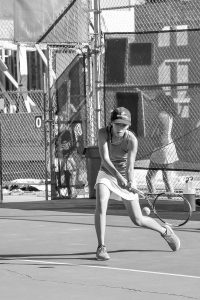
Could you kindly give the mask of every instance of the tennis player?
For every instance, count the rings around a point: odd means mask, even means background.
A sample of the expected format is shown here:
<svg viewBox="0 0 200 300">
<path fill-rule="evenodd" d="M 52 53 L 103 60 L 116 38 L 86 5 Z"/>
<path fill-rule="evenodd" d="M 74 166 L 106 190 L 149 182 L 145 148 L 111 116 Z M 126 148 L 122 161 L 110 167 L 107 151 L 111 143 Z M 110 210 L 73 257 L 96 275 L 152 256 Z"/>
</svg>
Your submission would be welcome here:
<svg viewBox="0 0 200 300">
<path fill-rule="evenodd" d="M 143 216 L 140 207 L 138 194 L 135 194 L 129 191 L 130 188 L 136 187 L 134 176 L 134 166 L 138 145 L 137 137 L 128 129 L 131 124 L 131 115 L 130 111 L 123 107 L 118 107 L 111 112 L 111 122 L 109 126 L 100 129 L 98 135 L 98 143 L 101 160 L 101 165 L 98 174 L 95 187 L 96 189 L 95 227 L 97 236 L 98 244 L 96 255 L 96 260 L 108 260 L 110 257 L 106 249 L 105 243 L 106 215 L 109 198 L 123 201 L 130 218 L 135 225 L 147 228 L 158 232 L 167 242 L 173 251 L 177 251 L 180 247 L 180 241 L 173 231 L 170 226 L 166 225 L 163 227 L 153 219 L 147 216 Z"/>
</svg>

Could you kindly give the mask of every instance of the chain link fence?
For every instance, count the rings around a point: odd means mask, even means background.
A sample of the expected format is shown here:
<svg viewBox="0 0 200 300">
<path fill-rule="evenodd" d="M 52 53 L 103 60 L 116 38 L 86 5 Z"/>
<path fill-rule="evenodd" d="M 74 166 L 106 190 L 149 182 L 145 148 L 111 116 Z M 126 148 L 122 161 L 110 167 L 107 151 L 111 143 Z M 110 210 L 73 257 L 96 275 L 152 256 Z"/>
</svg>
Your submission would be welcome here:
<svg viewBox="0 0 200 300">
<path fill-rule="evenodd" d="M 93 1 L 77 0 L 70 0 L 56 20 L 39 39 L 38 43 L 47 44 L 48 66 L 48 96 L 45 103 L 45 117 L 47 121 L 47 146 L 48 174 L 52 187 L 52 198 L 83 196 L 87 195 L 88 176 L 87 161 L 84 149 L 88 147 L 97 147 L 97 132 L 100 118 L 100 127 L 108 124 L 111 110 L 118 105 L 126 106 L 131 110 L 133 118 L 132 128 L 138 137 L 139 145 L 136 167 L 136 174 L 140 188 L 146 189 L 145 175 L 149 167 L 150 157 L 158 145 L 158 136 L 151 137 L 157 112 L 164 102 L 164 96 L 171 96 L 176 108 L 171 135 L 178 159 L 168 166 L 176 190 L 182 190 L 185 178 L 191 174 L 199 181 L 199 89 L 200 85 L 199 74 L 199 51 L 200 5 L 198 0 L 191 1 L 159 0 L 100 0 L 100 11 L 95 11 Z M 17 116 L 24 115 L 24 122 L 31 123 L 34 119 L 35 114 L 42 111 L 42 104 L 39 100 L 37 105 L 31 107 L 33 112 L 26 117 L 27 106 L 32 102 L 21 101 L 21 95 L 17 92 L 10 96 L 6 92 L 3 97 L 8 104 L 7 113 L 15 111 Z M 94 25 L 94 14 L 101 16 L 101 27 L 99 32 L 95 32 Z M 95 49 L 95 40 L 98 34 L 100 44 Z M 99 70 L 93 70 L 96 56 Z M 160 189 L 164 188 L 159 176 L 158 183 Z M 4 171 L 12 177 L 11 168 Z M 5 23 L 5 32 L 11 25 Z M 100 79 L 96 76 L 95 71 L 100 73 Z M 96 102 L 96 95 L 100 104 L 100 108 Z M 26 165 L 21 171 L 26 172 Z M 34 176 L 42 177 L 42 175 L 33 174 Z M 14 169 L 19 168 L 15 164 Z"/>
<path fill-rule="evenodd" d="M 91 122 L 87 120 L 87 109 L 91 104 L 86 101 L 87 95 L 91 93 L 91 82 L 86 75 L 86 63 L 91 67 L 91 62 L 88 53 L 90 47 L 91 37 L 89 33 L 90 16 L 89 14 L 91 2 L 83 0 L 68 0 L 57 18 L 38 39 L 37 44 L 47 45 L 47 52 L 46 50 L 48 64 L 47 87 L 48 92 L 44 103 L 35 99 L 32 102 L 32 97 L 35 97 L 37 93 L 29 95 L 31 93 L 9 92 L 2 93 L 2 97 L 5 105 L 4 114 L 1 115 L 3 124 L 2 129 L 3 183 L 6 184 L 17 178 L 23 178 L 24 180 L 29 177 L 40 178 L 44 178 L 45 168 L 47 169 L 48 180 L 51 185 L 51 198 L 68 197 L 76 196 L 80 191 L 86 193 L 85 187 L 87 182 L 86 159 L 83 152 L 90 137 L 87 133 L 90 127 Z M 1 40 L 5 39 L 3 33 L 6 33 L 6 40 L 14 40 L 15 24 L 13 16 L 16 12 L 14 6 L 9 8 L 10 14 L 6 22 L 1 21 Z M 40 113 L 44 114 L 46 134 L 34 128 L 35 117 Z M 22 133 L 23 139 L 14 134 L 10 140 L 6 139 L 6 132 L 10 132 L 8 127 L 15 123 Z M 26 139 L 24 138 L 26 130 L 31 132 L 31 138 Z M 12 162 L 11 155 L 16 147 L 15 159 Z M 8 151 L 8 146 L 12 143 L 13 145 L 12 149 Z M 27 108 L 31 108 L 31 113 L 27 114 Z M 44 147 L 46 147 L 46 152 L 39 151 Z M 46 155 L 47 166 L 45 166 L 45 159 L 44 155 Z M 40 146 L 41 149 L 37 151 L 35 149 Z M 29 146 L 33 149 L 29 151 Z"/>
<path fill-rule="evenodd" d="M 93 45 L 88 37 L 89 46 L 85 52 L 86 34 L 83 39 L 79 39 L 79 34 L 75 35 L 84 24 L 79 21 L 70 31 L 66 31 L 64 40 L 62 36 L 64 19 L 73 18 L 79 10 L 85 17 L 84 25 L 89 23 L 86 6 L 80 10 L 75 7 L 81 4 L 77 1 L 73 1 L 66 12 L 66 16 L 58 21 L 49 33 L 45 35 L 44 40 L 50 44 L 50 61 L 56 76 L 53 108 L 56 122 L 53 134 L 53 139 L 58 137 L 59 142 L 55 143 L 55 157 L 53 157 L 53 167 L 55 171 L 56 190 L 58 198 L 63 193 L 70 197 L 71 193 L 70 188 L 66 188 L 70 176 L 63 175 L 69 167 L 67 161 L 74 149 L 77 142 L 77 135 L 75 125 L 82 134 L 82 148 L 93 146 L 97 146 L 97 124 L 98 114 L 100 118 L 100 127 L 108 124 L 111 110 L 118 105 L 127 106 L 133 114 L 133 129 L 138 137 L 139 145 L 136 167 L 139 186 L 146 188 L 145 176 L 149 165 L 149 159 L 158 143 L 158 137 L 151 138 L 152 131 L 156 114 L 164 101 L 155 101 L 160 94 L 172 97 L 175 104 L 177 114 L 174 118 L 172 136 L 176 151 L 177 159 L 167 167 L 173 178 L 173 182 L 176 190 L 182 190 L 185 178 L 192 173 L 196 179 L 199 175 L 198 152 L 199 142 L 198 138 L 199 88 L 199 65 L 198 61 L 199 37 L 199 1 L 167 1 L 100 1 L 100 9 L 101 19 L 106 22 L 103 12 L 112 11 L 116 16 L 119 11 L 133 11 L 133 32 L 109 33 L 109 29 L 102 32 L 105 38 L 101 46 L 105 46 L 105 51 L 100 51 L 98 61 L 101 71 L 101 85 L 97 92 L 100 100 L 100 108 L 99 112 L 91 92 L 94 88 L 92 65 Z M 80 176 L 73 170 L 70 175 L 72 188 L 78 185 Z M 81 172 L 84 184 L 87 184 L 87 168 L 85 159 L 83 155 L 81 159 L 85 162 Z M 85 71 L 84 78 L 80 81 L 80 63 Z M 65 40 L 65 44 L 56 45 L 55 40 L 61 43 Z M 54 28 L 59 39 L 55 38 L 53 32 Z M 162 190 L 164 185 L 159 180 L 159 184 Z M 62 146 L 62 136 L 65 141 Z M 83 31 L 88 33 L 85 26 Z M 77 159 L 76 166 L 75 170 L 79 164 Z M 61 131 L 70 131 L 65 134 Z M 77 72 L 78 76 L 72 76 Z"/>
<path fill-rule="evenodd" d="M 27 179 L 35 179 L 40 180 L 44 185 L 45 179 L 45 146 L 44 127 L 42 126 L 38 128 L 36 127 L 35 118 L 39 115 L 42 119 L 43 115 L 44 95 L 43 91 L 31 91 L 27 93 L 19 92 L 8 92 L 0 93 L 0 100 L 4 102 L 4 111 L 2 110 L 0 115 L 1 131 L 2 170 L 3 177 L 2 180 L 4 186 L 8 185 L 9 186 L 15 181 L 16 183 L 23 179 L 24 184 Z M 27 113 L 26 106 L 30 104 L 34 106 L 35 112 L 31 113 Z M 29 104 L 25 103 L 29 100 Z"/>
<path fill-rule="evenodd" d="M 86 64 L 91 64 L 90 60 L 88 56 L 90 36 L 89 35 L 89 10 L 90 2 L 81 0 L 70 1 L 69 6 L 65 8 L 56 21 L 39 41 L 48 44 L 49 78 L 49 94 L 50 98 L 49 109 L 49 115 L 50 119 L 54 120 L 54 124 L 50 124 L 50 138 L 51 142 L 50 159 L 50 163 L 52 190 L 52 196 L 54 199 L 63 197 L 68 198 L 86 196 L 87 192 L 87 177 L 86 160 L 84 150 L 86 146 L 88 125 L 87 116 L 87 103 L 86 98 L 88 93 L 88 78 L 86 68 Z"/>
<path fill-rule="evenodd" d="M 49 52 L 52 59 L 52 72 L 56 74 L 56 79 L 50 89 L 51 95 L 51 107 L 52 119 L 55 120 L 52 130 L 52 135 L 51 139 L 52 145 L 52 179 L 55 187 L 54 198 L 66 197 L 70 198 L 85 195 L 87 182 L 86 159 L 84 155 L 84 151 L 86 140 L 87 125 L 86 98 L 86 71 L 85 64 L 86 58 L 85 54 L 81 55 L 77 55 L 76 51 L 70 50 L 68 46 L 51 45 L 49 48 Z"/>
<path fill-rule="evenodd" d="M 89 39 L 89 33 L 88 29 L 90 20 L 89 15 L 90 1 L 80 0 L 72 0 L 68 2 L 67 8 L 66 6 L 56 20 L 46 31 L 44 35 L 39 38 L 38 43 L 57 44 L 67 43 L 73 46 L 82 45 L 82 43 L 88 43 Z"/>
<path fill-rule="evenodd" d="M 192 174 L 196 179 L 196 188 L 199 192 L 199 172 L 200 168 L 199 159 L 200 134 L 199 119 L 199 112 L 200 108 L 199 97 L 200 82 L 199 73 L 199 50 L 200 34 L 199 30 L 186 30 L 176 31 L 170 30 L 165 32 L 161 31 L 129 33 L 111 33 L 105 35 L 104 96 L 102 100 L 102 107 L 105 107 L 105 113 L 102 123 L 108 124 L 111 110 L 117 106 L 125 106 L 131 111 L 133 119 L 131 129 L 136 133 L 139 142 L 138 153 L 136 161 L 137 176 L 140 186 L 146 187 L 145 177 L 151 160 L 155 157 L 157 161 L 163 151 L 171 153 L 168 164 L 162 167 L 161 161 L 154 168 L 161 171 L 163 167 L 169 170 L 176 190 L 182 190 L 186 177 Z M 156 135 L 155 130 L 159 112 L 170 106 L 174 106 L 175 112 L 171 126 L 173 128 L 168 128 L 168 134 L 170 131 L 170 137 L 164 147 L 159 143 L 161 132 Z M 159 185 L 161 189 L 165 189 L 160 180 Z M 170 99 L 174 100 L 169 106 Z"/>
</svg>

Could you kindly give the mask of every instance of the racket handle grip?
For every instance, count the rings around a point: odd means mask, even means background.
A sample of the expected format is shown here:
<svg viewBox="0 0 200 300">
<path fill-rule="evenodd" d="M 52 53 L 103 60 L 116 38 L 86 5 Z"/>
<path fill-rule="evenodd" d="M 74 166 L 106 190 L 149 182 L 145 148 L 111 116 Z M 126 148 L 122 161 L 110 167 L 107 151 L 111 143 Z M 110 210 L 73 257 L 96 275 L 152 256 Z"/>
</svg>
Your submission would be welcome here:
<svg viewBox="0 0 200 300">
<path fill-rule="evenodd" d="M 131 188 L 130 191 L 134 193 L 136 193 L 143 197 L 144 198 L 145 198 L 145 194 L 141 191 L 136 188 Z"/>
</svg>

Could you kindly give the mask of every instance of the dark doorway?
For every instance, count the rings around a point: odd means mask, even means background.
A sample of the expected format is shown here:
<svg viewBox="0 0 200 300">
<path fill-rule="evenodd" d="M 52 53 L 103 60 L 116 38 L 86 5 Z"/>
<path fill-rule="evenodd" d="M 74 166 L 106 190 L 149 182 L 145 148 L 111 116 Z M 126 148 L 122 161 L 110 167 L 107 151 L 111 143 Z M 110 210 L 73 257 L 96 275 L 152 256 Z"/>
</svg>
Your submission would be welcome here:
<svg viewBox="0 0 200 300">
<path fill-rule="evenodd" d="M 138 135 L 138 111 L 139 101 L 139 97 L 138 93 L 124 93 L 120 92 L 116 94 L 117 102 L 117 106 L 120 107 L 122 106 L 123 107 L 127 108 L 131 113 L 131 118 L 132 120 L 130 129 L 137 135 Z"/>
</svg>

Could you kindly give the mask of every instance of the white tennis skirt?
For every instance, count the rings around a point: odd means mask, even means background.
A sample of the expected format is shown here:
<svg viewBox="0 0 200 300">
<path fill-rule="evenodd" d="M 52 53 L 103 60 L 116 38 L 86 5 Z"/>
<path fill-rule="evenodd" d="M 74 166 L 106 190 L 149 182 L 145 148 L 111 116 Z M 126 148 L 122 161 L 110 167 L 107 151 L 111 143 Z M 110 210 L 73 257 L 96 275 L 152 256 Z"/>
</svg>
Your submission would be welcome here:
<svg viewBox="0 0 200 300">
<path fill-rule="evenodd" d="M 100 183 L 103 184 L 108 187 L 108 188 L 111 192 L 111 194 L 110 199 L 119 200 L 117 201 L 122 201 L 122 199 L 129 200 L 129 201 L 139 199 L 138 196 L 138 194 L 133 194 L 135 193 L 130 192 L 126 189 L 121 188 L 118 184 L 117 181 L 117 179 L 111 175 L 108 174 L 101 170 L 98 173 L 95 186 L 96 189 L 96 185 Z M 134 185 L 136 188 L 136 181 Z"/>
</svg>

